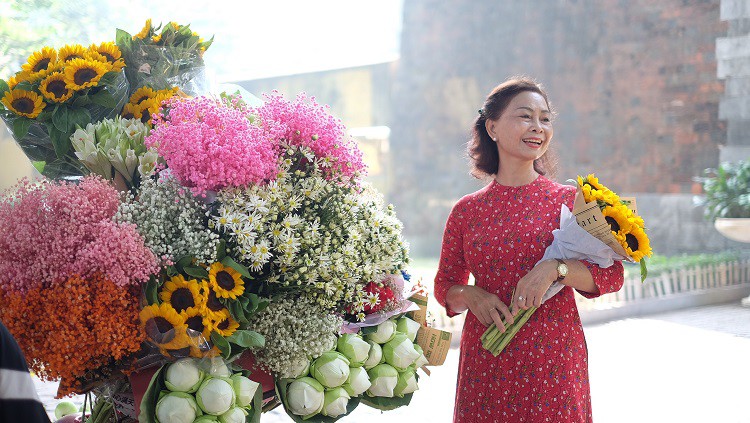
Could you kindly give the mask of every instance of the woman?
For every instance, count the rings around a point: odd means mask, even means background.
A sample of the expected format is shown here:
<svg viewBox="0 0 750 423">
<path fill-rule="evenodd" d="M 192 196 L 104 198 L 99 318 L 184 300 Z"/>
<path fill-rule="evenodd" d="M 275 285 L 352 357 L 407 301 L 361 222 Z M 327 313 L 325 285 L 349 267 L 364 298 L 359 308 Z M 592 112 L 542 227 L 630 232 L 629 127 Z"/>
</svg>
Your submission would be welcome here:
<svg viewBox="0 0 750 423">
<path fill-rule="evenodd" d="M 535 81 L 519 77 L 502 83 L 490 93 L 474 124 L 469 150 L 475 176 L 493 176 L 487 187 L 460 199 L 451 212 L 445 227 L 439 268 L 435 281 L 435 295 L 451 317 L 468 309 L 462 336 L 454 422 L 588 422 L 592 421 L 586 344 L 572 289 L 590 298 L 619 290 L 623 283 L 623 266 L 619 261 L 608 268 L 600 268 L 586 261 L 568 260 L 547 260 L 537 264 L 553 238 L 552 231 L 558 227 L 561 203 L 572 209 L 576 188 L 558 184 L 543 176 L 550 166 L 548 149 L 553 137 L 552 113 L 546 93 Z M 542 296 L 555 280 L 566 287 L 542 305 L 499 356 L 495 357 L 481 346 L 480 337 L 493 322 L 502 330 L 519 310 L 541 305 Z M 475 285 L 467 285 L 469 273 L 475 275 Z"/>
</svg>

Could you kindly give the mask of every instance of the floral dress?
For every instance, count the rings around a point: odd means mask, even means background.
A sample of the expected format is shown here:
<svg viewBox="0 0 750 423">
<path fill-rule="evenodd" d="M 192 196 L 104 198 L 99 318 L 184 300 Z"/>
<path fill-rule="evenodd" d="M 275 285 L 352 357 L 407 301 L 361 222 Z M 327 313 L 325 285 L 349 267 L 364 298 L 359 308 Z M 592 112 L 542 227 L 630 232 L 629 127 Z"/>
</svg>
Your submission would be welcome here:
<svg viewBox="0 0 750 423">
<path fill-rule="evenodd" d="M 482 347 L 480 338 L 486 329 L 471 312 L 467 313 L 462 334 L 454 422 L 592 422 L 586 343 L 572 288 L 566 286 L 562 291 L 542 305 L 499 356 L 495 357 Z M 512 292 L 518 280 L 532 269 L 553 239 L 552 231 L 558 228 L 561 203 L 572 209 L 576 188 L 559 184 L 540 176 L 534 182 L 523 186 L 509 188 L 494 181 L 482 189 L 459 200 L 451 212 L 445 229 L 438 272 L 435 281 L 435 297 L 445 307 L 446 293 L 452 285 L 467 284 L 469 273 L 474 275 L 476 285 L 498 296 L 505 304 L 510 304 Z M 582 261 L 588 267 L 599 290 L 598 294 L 580 293 L 589 298 L 619 290 L 623 283 L 623 268 L 619 260 L 607 269 Z M 457 314 L 448 308 L 449 316 Z"/>
</svg>

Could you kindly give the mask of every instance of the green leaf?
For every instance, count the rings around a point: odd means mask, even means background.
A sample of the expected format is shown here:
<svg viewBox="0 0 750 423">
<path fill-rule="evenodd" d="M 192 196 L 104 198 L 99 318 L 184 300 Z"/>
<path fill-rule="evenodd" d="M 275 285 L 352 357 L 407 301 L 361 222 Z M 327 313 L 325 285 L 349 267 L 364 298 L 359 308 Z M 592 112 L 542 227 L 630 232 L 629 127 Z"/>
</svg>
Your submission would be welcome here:
<svg viewBox="0 0 750 423">
<path fill-rule="evenodd" d="M 99 81 L 98 86 L 112 86 L 120 74 L 120 72 L 116 71 L 111 71 L 106 73 L 101 77 Z"/>
<path fill-rule="evenodd" d="M 212 332 L 210 336 L 213 343 L 221 352 L 223 358 L 228 359 L 231 355 L 231 348 L 229 343 L 226 338 L 216 332 Z"/>
<path fill-rule="evenodd" d="M 179 258 L 175 264 L 175 266 L 178 272 L 182 273 L 183 272 L 185 267 L 192 264 L 193 260 L 193 256 L 184 256 L 180 258 Z"/>
<path fill-rule="evenodd" d="M 145 289 L 145 296 L 146 300 L 149 305 L 160 304 L 158 293 L 159 283 L 156 278 L 152 276 L 147 283 Z"/>
<path fill-rule="evenodd" d="M 47 123 L 47 127 L 49 135 L 54 147 L 55 153 L 58 159 L 63 158 L 69 150 L 71 145 L 69 138 L 69 134 L 63 132 L 58 130 L 54 124 Z"/>
<path fill-rule="evenodd" d="M 162 390 L 166 389 L 165 380 L 167 365 L 165 364 L 154 374 L 142 399 L 140 406 L 140 413 L 138 417 L 138 422 L 149 423 L 157 423 L 156 418 L 156 407 Z"/>
<path fill-rule="evenodd" d="M 16 140 L 20 140 L 26 137 L 32 122 L 32 120 L 24 117 L 18 117 L 13 123 L 12 131 L 14 136 Z"/>
<path fill-rule="evenodd" d="M 231 335 L 227 339 L 227 341 L 237 344 L 241 347 L 248 348 L 263 348 L 265 345 L 265 341 L 264 337 L 260 334 L 256 332 L 248 330 L 237 330 Z"/>
<path fill-rule="evenodd" d="M 183 270 L 186 274 L 195 278 L 200 279 L 208 279 L 209 275 L 208 271 L 202 267 L 192 266 L 186 266 Z"/>
<path fill-rule="evenodd" d="M 223 239 L 221 239 L 217 247 L 217 261 L 221 262 L 226 256 L 227 255 L 226 246 L 226 241 Z"/>
<path fill-rule="evenodd" d="M 78 127 L 85 128 L 87 124 L 92 122 L 92 118 L 89 111 L 81 107 L 70 107 L 68 114 L 69 123 L 71 124 L 71 129 L 74 130 Z"/>
<path fill-rule="evenodd" d="M 89 96 L 83 95 L 82 96 L 78 96 L 72 103 L 72 105 L 77 107 L 84 106 L 91 104 L 91 102 L 89 98 Z"/>
<path fill-rule="evenodd" d="M 396 397 L 389 398 L 385 397 L 372 397 L 365 393 L 364 393 L 361 400 L 363 404 L 367 405 L 374 408 L 385 411 L 392 410 L 400 407 L 409 405 L 412 398 L 413 394 L 405 394 L 402 398 Z"/>
<path fill-rule="evenodd" d="M 69 132 L 70 126 L 68 115 L 68 108 L 64 106 L 58 106 L 55 110 L 52 115 L 52 121 L 56 129 L 61 132 L 65 133 Z"/>
<path fill-rule="evenodd" d="M 9 91 L 9 87 L 6 81 L 1 79 L 0 80 L 0 97 L 4 96 L 5 92 Z"/>
<path fill-rule="evenodd" d="M 232 257 L 226 255 L 221 261 L 222 264 L 235 270 L 243 276 L 252 279 L 248 269 L 235 261 Z"/>
<path fill-rule="evenodd" d="M 132 37 L 129 33 L 125 31 L 120 29 L 116 29 L 116 44 L 121 50 L 125 50 L 129 51 L 132 47 Z"/>
<path fill-rule="evenodd" d="M 109 109 L 113 109 L 117 106 L 117 102 L 113 95 L 107 90 L 103 90 L 89 97 L 92 103 L 96 104 Z"/>
<path fill-rule="evenodd" d="M 227 308 L 232 316 L 238 323 L 242 324 L 249 323 L 245 313 L 241 303 L 238 301 L 229 301 Z"/>
<path fill-rule="evenodd" d="M 246 419 L 246 423 L 260 423 L 263 406 L 263 389 L 261 385 L 256 390 L 253 399 L 252 404 L 252 408 L 248 411 L 249 413 Z"/>
<path fill-rule="evenodd" d="M 46 162 L 44 161 L 33 161 L 31 162 L 35 169 L 41 174 L 43 173 L 46 165 Z"/>
<path fill-rule="evenodd" d="M 172 277 L 176 276 L 180 273 L 175 266 L 167 266 L 165 269 L 167 276 Z"/>
<path fill-rule="evenodd" d="M 648 275 L 648 271 L 646 265 L 646 260 L 647 259 L 643 258 L 640 261 L 641 283 L 642 282 L 643 283 Z"/>
</svg>

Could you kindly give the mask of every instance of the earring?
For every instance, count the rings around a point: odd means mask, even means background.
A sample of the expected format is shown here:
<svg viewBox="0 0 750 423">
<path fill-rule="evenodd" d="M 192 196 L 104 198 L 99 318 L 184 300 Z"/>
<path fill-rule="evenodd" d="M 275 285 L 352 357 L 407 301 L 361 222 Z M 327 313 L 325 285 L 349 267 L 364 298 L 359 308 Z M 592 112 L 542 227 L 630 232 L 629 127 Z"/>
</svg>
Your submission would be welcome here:
<svg viewBox="0 0 750 423">
<path fill-rule="evenodd" d="M 494 138 L 491 139 L 495 142 L 497 142 L 497 138 L 492 137 Z"/>
</svg>

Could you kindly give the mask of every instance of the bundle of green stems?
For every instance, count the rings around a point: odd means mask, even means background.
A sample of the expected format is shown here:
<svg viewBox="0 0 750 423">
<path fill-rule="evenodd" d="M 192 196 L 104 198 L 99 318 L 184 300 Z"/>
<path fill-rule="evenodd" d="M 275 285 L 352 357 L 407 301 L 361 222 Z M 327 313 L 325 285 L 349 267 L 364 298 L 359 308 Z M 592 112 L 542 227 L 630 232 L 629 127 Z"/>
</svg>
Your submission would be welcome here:
<svg viewBox="0 0 750 423">
<path fill-rule="evenodd" d="M 532 307 L 525 310 L 520 310 L 518 314 L 515 316 L 513 324 L 508 327 L 506 322 L 506 330 L 502 333 L 493 322 L 481 338 L 483 347 L 492 353 L 496 357 L 503 351 L 513 338 L 534 313 L 537 309 L 537 307 Z"/>
</svg>

